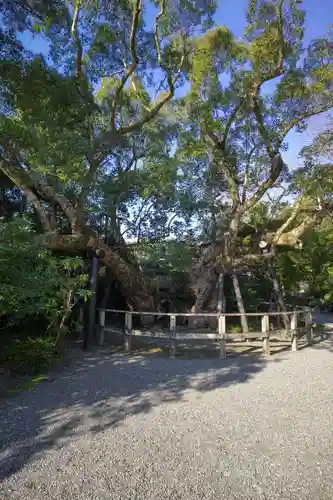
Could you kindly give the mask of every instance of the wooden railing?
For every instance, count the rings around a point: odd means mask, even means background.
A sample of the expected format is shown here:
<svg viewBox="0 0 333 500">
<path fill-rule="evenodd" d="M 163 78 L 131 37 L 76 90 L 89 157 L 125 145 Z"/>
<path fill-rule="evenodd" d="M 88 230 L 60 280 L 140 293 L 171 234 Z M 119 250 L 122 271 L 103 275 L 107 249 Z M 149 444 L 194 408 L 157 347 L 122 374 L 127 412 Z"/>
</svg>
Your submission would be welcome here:
<svg viewBox="0 0 333 500">
<path fill-rule="evenodd" d="M 221 360 L 226 358 L 226 343 L 240 338 L 248 341 L 261 338 L 263 353 L 268 357 L 271 352 L 271 339 L 287 336 L 291 343 L 291 350 L 298 351 L 298 339 L 306 335 L 309 346 L 313 341 L 312 313 L 310 308 L 303 308 L 289 312 L 246 313 L 246 317 L 261 317 L 261 331 L 250 331 L 244 334 L 227 333 L 227 319 L 233 317 L 241 317 L 239 313 L 170 313 L 130 311 L 107 309 L 99 309 L 99 342 L 102 347 L 104 343 L 105 332 L 118 332 L 120 330 L 106 324 L 106 313 L 124 314 L 125 322 L 123 331 L 125 342 L 125 352 L 131 352 L 132 337 L 143 337 L 168 340 L 170 349 L 170 357 L 175 358 L 177 341 L 196 340 L 211 340 L 219 343 L 219 352 Z M 192 331 L 184 331 L 184 327 L 177 328 L 177 317 L 194 318 L 216 318 L 218 324 L 216 331 Z M 169 317 L 169 326 L 167 330 L 162 328 L 138 329 L 133 328 L 133 316 Z M 273 330 L 270 326 L 270 317 L 283 316 L 287 315 L 290 321 L 290 328 Z M 304 326 L 299 325 L 303 319 Z"/>
</svg>

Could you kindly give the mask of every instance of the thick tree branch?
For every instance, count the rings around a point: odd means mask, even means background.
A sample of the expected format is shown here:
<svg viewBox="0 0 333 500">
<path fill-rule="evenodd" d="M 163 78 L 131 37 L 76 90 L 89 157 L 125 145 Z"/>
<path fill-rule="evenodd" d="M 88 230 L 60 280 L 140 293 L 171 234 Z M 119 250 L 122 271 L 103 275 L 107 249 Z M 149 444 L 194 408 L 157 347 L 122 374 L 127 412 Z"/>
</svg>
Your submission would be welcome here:
<svg viewBox="0 0 333 500">
<path fill-rule="evenodd" d="M 137 53 L 136 44 L 136 39 L 137 31 L 139 26 L 139 22 L 142 9 L 142 5 L 141 0 L 136 0 L 133 9 L 133 13 L 131 30 L 130 37 L 130 47 L 132 62 L 129 67 L 125 68 L 125 72 L 116 90 L 111 112 L 111 126 L 113 130 L 116 130 L 116 113 L 119 100 L 122 92 L 128 80 L 134 72 L 136 70 L 139 60 Z"/>
<path fill-rule="evenodd" d="M 41 182 L 36 185 L 37 190 L 51 203 L 56 202 L 60 207 L 63 212 L 67 218 L 73 232 L 78 233 L 82 231 L 83 222 L 81 217 L 80 211 L 75 209 L 67 197 L 57 190 L 55 188 L 53 185 L 46 185 Z"/>
<path fill-rule="evenodd" d="M 100 162 L 89 158 L 86 156 L 87 161 L 89 165 L 88 169 L 85 176 L 82 180 L 82 185 L 81 190 L 78 197 L 77 205 L 78 209 L 83 211 L 85 205 L 87 201 L 88 194 L 95 177 L 97 171 L 100 165 Z"/>
<path fill-rule="evenodd" d="M 244 97 L 234 108 L 227 120 L 224 128 L 222 140 L 217 135 L 212 132 L 208 131 L 206 134 L 207 136 L 214 146 L 224 153 L 225 153 L 226 149 L 228 136 L 232 125 L 238 113 L 245 101 Z"/>
<path fill-rule="evenodd" d="M 240 202 L 238 187 L 240 183 L 234 166 L 229 164 L 227 154 L 226 145 L 223 146 L 223 142 L 215 134 L 211 132 L 207 132 L 207 137 L 211 142 L 213 146 L 222 154 L 222 158 L 218 158 L 219 163 L 226 177 L 230 191 L 231 196 L 233 204 L 233 209 L 236 209 Z"/>
<path fill-rule="evenodd" d="M 269 189 L 273 186 L 279 177 L 282 171 L 284 164 L 280 153 L 275 153 L 271 158 L 271 165 L 270 172 L 267 177 L 265 181 L 261 184 L 255 192 L 242 206 L 242 212 L 244 213 L 251 209 L 264 195 L 267 191 Z"/>
<path fill-rule="evenodd" d="M 20 166 L 18 160 L 16 165 L 14 166 L 9 162 L 2 159 L 0 167 L 13 182 L 25 192 L 29 201 L 31 201 L 39 216 L 44 229 L 48 231 L 52 229 L 50 222 L 46 213 L 42 209 L 37 194 L 39 194 L 41 198 L 44 198 L 52 204 L 57 203 L 66 216 L 73 231 L 78 233 L 82 228 L 82 220 L 80 217 L 80 212 L 76 210 L 67 198 L 67 197 L 60 192 L 51 185 L 45 185 L 44 181 L 37 182 L 30 177 L 29 173 Z M 47 217 L 48 223 L 45 222 Z"/>
<path fill-rule="evenodd" d="M 276 64 L 275 68 L 271 72 L 256 79 L 252 87 L 250 94 L 253 104 L 253 111 L 258 125 L 258 129 L 266 148 L 267 152 L 270 156 L 274 155 L 275 150 L 270 139 L 270 136 L 265 126 L 260 107 L 259 95 L 262 85 L 284 74 L 284 65 L 285 43 L 283 29 L 283 11 L 282 11 L 284 0 L 279 0 L 277 7 L 277 20 L 279 36 L 278 52 Z"/>
<path fill-rule="evenodd" d="M 265 126 L 264 121 L 260 107 L 260 103 L 258 95 L 256 94 L 253 99 L 253 111 L 257 122 L 259 133 L 264 144 L 267 152 L 270 157 L 274 155 L 275 149 L 273 145 L 271 140 L 270 135 Z M 258 93 L 260 86 L 257 91 Z"/>
<path fill-rule="evenodd" d="M 247 160 L 245 167 L 243 184 L 242 197 L 242 203 L 243 205 L 246 201 L 247 192 L 249 180 L 249 171 L 251 159 L 256 148 L 255 144 L 251 149 L 248 155 Z"/>
<path fill-rule="evenodd" d="M 268 189 L 272 187 L 278 179 L 282 171 L 284 165 L 279 149 L 284 138 L 290 130 L 303 120 L 329 110 L 333 107 L 333 103 L 305 113 L 291 121 L 284 129 L 280 135 L 276 147 L 273 146 L 269 138 L 269 134 L 268 133 L 263 125 L 262 119 L 260 114 L 258 114 L 258 125 L 261 136 L 265 144 L 268 153 L 270 157 L 271 165 L 270 171 L 266 179 L 259 187 L 255 193 L 244 205 L 244 212 L 253 207 L 262 197 L 266 193 Z M 261 128 L 260 122 L 262 126 Z"/>
<path fill-rule="evenodd" d="M 233 123 L 236 118 L 237 115 L 243 105 L 245 101 L 245 98 L 242 98 L 239 103 L 235 106 L 228 119 L 227 119 L 223 134 L 223 138 L 220 142 L 220 148 L 224 151 L 225 151 L 227 144 L 228 136 Z"/>
<path fill-rule="evenodd" d="M 34 186 L 29 176 L 23 169 L 21 170 L 13 166 L 8 162 L 2 159 L 0 163 L 0 168 L 14 183 L 17 186 L 25 193 L 27 200 L 31 205 L 34 209 L 40 221 L 44 231 L 49 232 L 53 230 L 50 220 L 47 213 L 43 208 L 40 202 L 40 200 L 35 191 Z"/>
<path fill-rule="evenodd" d="M 141 119 L 134 123 L 120 128 L 117 133 L 122 136 L 136 131 L 140 129 L 144 125 L 149 122 L 157 116 L 159 112 L 172 98 L 174 94 L 174 86 L 172 80 L 168 80 L 169 84 L 169 90 L 165 97 L 154 107 Z"/>
<path fill-rule="evenodd" d="M 286 229 L 295 221 L 299 214 L 301 209 L 301 206 L 304 196 L 301 196 L 298 200 L 293 210 L 291 215 L 289 217 L 281 226 L 275 233 L 274 237 L 272 241 L 272 244 L 276 244 L 280 239 L 283 233 L 285 233 Z"/>
<path fill-rule="evenodd" d="M 83 86 L 84 78 L 82 66 L 82 59 L 83 53 L 82 44 L 78 32 L 78 26 L 80 7 L 81 9 L 82 0 L 76 0 L 74 14 L 72 22 L 71 31 L 72 37 L 76 46 L 76 75 L 79 87 L 82 94 L 83 94 L 84 90 Z"/>
<path fill-rule="evenodd" d="M 159 35 L 159 24 L 162 17 L 165 13 L 166 5 L 166 0 L 162 0 L 161 5 L 161 9 L 155 18 L 154 31 L 154 36 L 157 55 L 157 61 L 159 65 L 165 72 L 168 85 L 168 90 L 162 99 L 153 107 L 140 119 L 138 121 L 126 126 L 124 126 L 117 130 L 118 137 L 138 130 L 144 125 L 156 117 L 162 108 L 173 98 L 175 91 L 175 85 L 179 77 L 185 58 L 184 54 L 182 55 L 177 72 L 173 76 L 173 70 L 165 64 L 163 60 Z"/>
<path fill-rule="evenodd" d="M 292 248 L 300 248 L 300 240 L 306 232 L 310 230 L 316 222 L 319 214 L 317 212 L 310 215 L 306 216 L 303 220 L 299 225 L 287 232 L 280 233 L 278 240 L 275 233 L 268 233 L 265 238 L 267 242 L 276 246 L 288 246 Z"/>
<path fill-rule="evenodd" d="M 113 278 L 121 285 L 122 292 L 132 306 L 138 310 L 153 310 L 153 284 L 147 279 L 141 273 L 137 268 L 125 261 L 120 252 L 104 244 L 92 231 L 86 230 L 84 233 L 77 236 L 54 233 L 44 235 L 42 242 L 46 248 L 78 253 L 83 251 L 98 252 L 100 260 L 109 268 Z"/>
<path fill-rule="evenodd" d="M 278 148 L 282 143 L 287 134 L 301 122 L 304 120 L 320 114 L 328 111 L 332 109 L 333 107 L 333 100 L 332 102 L 312 110 L 305 112 L 298 117 L 294 118 L 289 124 L 285 126 L 279 136 L 277 146 L 278 144 Z"/>
<path fill-rule="evenodd" d="M 283 162 L 280 154 L 273 145 L 269 132 L 265 126 L 264 121 L 260 107 L 260 97 L 259 99 L 260 90 L 263 84 L 284 74 L 284 58 L 285 46 L 283 30 L 283 14 L 282 9 L 284 0 L 280 0 L 277 7 L 278 11 L 279 49 L 275 68 L 268 74 L 259 76 L 254 82 L 251 89 L 250 95 L 253 105 L 253 111 L 258 125 L 258 129 L 268 154 L 271 159 L 271 165 L 270 172 L 268 176 L 255 193 L 247 202 L 242 204 L 241 212 L 244 213 L 255 205 L 261 198 L 269 188 L 273 186 L 281 173 L 283 166 Z M 238 109 L 236 106 L 230 117 L 226 127 L 224 139 L 226 141 L 232 122 L 245 99 L 240 102 Z M 228 171 L 230 185 L 235 192 L 236 177 L 230 170 Z M 212 138 L 217 146 L 216 138 Z M 219 144 L 223 145 L 223 141 Z M 235 194 L 233 198 L 235 199 Z"/>
<path fill-rule="evenodd" d="M 259 95 L 261 86 L 268 81 L 284 74 L 284 66 L 285 44 L 283 30 L 283 13 L 282 9 L 284 0 L 280 0 L 277 7 L 278 11 L 278 27 L 280 40 L 279 51 L 276 68 L 271 73 L 254 83 L 252 91 L 253 106 L 253 110 L 258 126 L 259 132 L 271 161 L 271 166 L 270 171 L 266 179 L 259 187 L 255 193 L 243 206 L 244 212 L 252 208 L 275 183 L 279 177 L 282 171 L 284 165 L 279 150 L 282 143 L 286 135 L 298 124 L 305 119 L 329 110 L 333 107 L 333 103 L 327 104 L 323 106 L 304 113 L 290 122 L 277 137 L 277 141 L 272 141 L 270 134 L 265 125 L 261 110 Z"/>
</svg>

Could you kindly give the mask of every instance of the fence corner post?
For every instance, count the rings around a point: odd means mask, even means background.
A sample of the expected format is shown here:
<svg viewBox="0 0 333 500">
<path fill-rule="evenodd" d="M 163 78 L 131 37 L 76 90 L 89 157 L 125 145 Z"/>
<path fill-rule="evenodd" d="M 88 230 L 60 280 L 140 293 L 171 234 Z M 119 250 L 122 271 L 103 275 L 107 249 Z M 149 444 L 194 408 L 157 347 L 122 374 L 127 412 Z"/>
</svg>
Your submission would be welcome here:
<svg viewBox="0 0 333 500">
<path fill-rule="evenodd" d="M 261 326 L 263 341 L 263 351 L 264 355 L 269 356 L 270 356 L 270 347 L 269 328 L 269 316 L 267 315 L 263 315 L 261 321 Z"/>
<path fill-rule="evenodd" d="M 310 309 L 306 314 L 305 320 L 306 328 L 307 341 L 308 345 L 312 345 L 313 343 L 313 334 L 312 317 L 312 313 Z"/>
<path fill-rule="evenodd" d="M 99 345 L 102 346 L 104 345 L 105 324 L 105 310 L 100 310 L 99 313 L 99 320 L 100 330 L 99 341 Z"/>
<path fill-rule="evenodd" d="M 176 355 L 176 316 L 172 315 L 171 317 L 170 315 L 170 325 L 169 329 L 170 339 L 170 358 L 175 359 Z"/>
<path fill-rule="evenodd" d="M 132 337 L 131 339 L 132 333 L 132 314 L 131 312 L 127 312 L 126 314 L 125 312 L 125 352 L 129 353 L 131 350 L 131 343 Z"/>
<path fill-rule="evenodd" d="M 218 318 L 218 323 L 219 341 L 220 351 L 219 355 L 220 359 L 226 359 L 226 335 L 225 337 L 226 331 L 226 316 L 221 314 Z"/>
<path fill-rule="evenodd" d="M 298 318 L 296 309 L 293 313 L 291 321 L 291 330 L 292 340 L 291 345 L 292 351 L 298 351 L 298 339 L 297 332 Z"/>
</svg>

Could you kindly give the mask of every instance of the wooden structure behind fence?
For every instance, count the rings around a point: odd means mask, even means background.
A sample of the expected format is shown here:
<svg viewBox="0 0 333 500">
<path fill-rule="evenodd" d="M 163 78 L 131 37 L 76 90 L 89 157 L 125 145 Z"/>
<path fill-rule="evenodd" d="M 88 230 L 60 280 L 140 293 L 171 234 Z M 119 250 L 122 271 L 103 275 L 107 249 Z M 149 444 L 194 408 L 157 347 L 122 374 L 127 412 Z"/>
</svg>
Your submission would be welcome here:
<svg viewBox="0 0 333 500">
<path fill-rule="evenodd" d="M 170 351 L 170 357 L 175 358 L 177 342 L 182 342 L 199 340 L 204 341 L 213 341 L 219 343 L 219 353 L 221 360 L 226 358 L 226 344 L 238 340 L 261 340 L 263 353 L 268 357 L 271 352 L 271 339 L 281 339 L 290 341 L 292 351 L 298 351 L 298 340 L 305 335 L 310 346 L 313 340 L 312 314 L 310 308 L 303 308 L 292 312 L 282 313 L 277 312 L 265 313 L 246 313 L 246 316 L 255 316 L 261 318 L 261 330 L 242 334 L 227 333 L 227 322 L 230 317 L 241 317 L 239 313 L 229 313 L 225 314 L 213 313 L 200 314 L 196 313 L 168 313 L 134 312 L 105 309 L 99 309 L 99 341 L 100 345 L 104 344 L 105 333 L 120 332 L 110 325 L 106 325 L 106 313 L 114 313 L 124 315 L 124 327 L 122 331 L 124 335 L 125 352 L 131 352 L 132 337 L 141 337 L 168 340 Z M 206 331 L 202 329 L 185 328 L 177 326 L 178 317 L 201 317 L 216 318 L 218 327 L 215 331 Z M 169 317 L 169 329 L 154 327 L 137 329 L 133 328 L 133 315 L 142 317 L 147 316 Z M 271 330 L 270 317 L 278 316 L 286 313 L 290 319 L 290 329 Z"/>
</svg>

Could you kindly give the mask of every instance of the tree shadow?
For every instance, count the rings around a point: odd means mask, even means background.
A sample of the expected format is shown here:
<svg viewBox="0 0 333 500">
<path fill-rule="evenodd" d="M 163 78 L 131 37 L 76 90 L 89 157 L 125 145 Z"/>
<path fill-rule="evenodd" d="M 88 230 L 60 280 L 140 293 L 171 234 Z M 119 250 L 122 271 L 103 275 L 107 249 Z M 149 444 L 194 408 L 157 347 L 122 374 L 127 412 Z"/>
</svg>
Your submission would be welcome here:
<svg viewBox="0 0 333 500">
<path fill-rule="evenodd" d="M 22 393 L 14 398 L 3 400 L 0 410 L 1 431 L 0 436 L 0 480 L 17 472 L 28 462 L 36 459 L 47 451 L 63 446 L 71 437 L 95 434 L 108 428 L 123 425 L 126 419 L 140 413 L 149 413 L 161 404 L 169 403 L 186 402 L 190 392 L 202 393 L 219 389 L 235 384 L 242 384 L 247 382 L 263 369 L 268 361 L 260 356 L 249 353 L 225 360 L 213 359 L 170 359 L 156 355 L 149 356 L 114 353 L 107 349 L 101 349 L 83 355 L 72 366 L 57 374 L 52 379 L 41 383 L 35 391 Z M 276 358 L 268 362 L 278 362 L 282 358 Z"/>
<path fill-rule="evenodd" d="M 126 425 L 126 419 L 139 414 L 147 414 L 162 404 L 186 402 L 190 392 L 198 394 L 216 390 L 235 384 L 247 383 L 269 363 L 280 361 L 284 358 L 272 356 L 269 361 L 259 355 L 256 347 L 249 346 L 243 353 L 228 353 L 228 360 L 211 359 L 184 359 L 180 346 L 178 359 L 172 360 L 167 357 L 167 347 L 148 356 L 143 351 L 152 346 L 147 345 L 135 354 L 129 355 L 109 349 L 100 349 L 85 354 L 81 353 L 72 365 L 39 385 L 34 392 L 25 392 L 12 399 L 3 400 L 0 409 L 0 480 L 17 472 L 26 464 L 48 451 L 63 446 L 71 437 L 96 434 L 112 427 Z M 325 324 L 317 333 L 313 348 L 325 349 L 333 353 L 333 327 Z M 290 350 L 290 346 L 286 346 L 279 351 Z M 206 347 L 202 345 L 201 349 L 203 353 Z"/>
<path fill-rule="evenodd" d="M 317 332 L 313 342 L 313 347 L 318 349 L 322 349 L 333 353 L 333 324 L 332 326 L 326 325 L 321 325 Z"/>
</svg>

